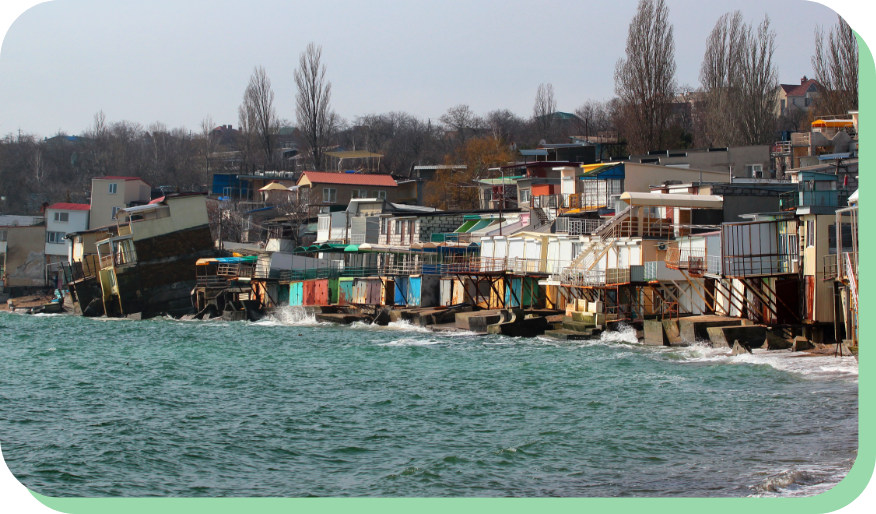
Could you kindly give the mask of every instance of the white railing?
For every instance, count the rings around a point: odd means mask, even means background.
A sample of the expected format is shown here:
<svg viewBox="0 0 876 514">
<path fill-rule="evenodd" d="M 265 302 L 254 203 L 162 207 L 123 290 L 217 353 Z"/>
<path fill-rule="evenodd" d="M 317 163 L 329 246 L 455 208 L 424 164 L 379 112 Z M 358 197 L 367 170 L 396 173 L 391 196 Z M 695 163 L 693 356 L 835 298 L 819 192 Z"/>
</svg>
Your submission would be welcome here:
<svg viewBox="0 0 876 514">
<path fill-rule="evenodd" d="M 657 280 L 658 266 L 659 263 L 656 261 L 644 262 L 644 281 L 653 281 Z"/>
<path fill-rule="evenodd" d="M 707 274 L 720 276 L 722 273 L 722 261 L 721 256 L 709 255 L 707 258 L 707 267 L 706 272 Z"/>
<path fill-rule="evenodd" d="M 365 238 L 366 238 L 365 234 L 353 234 L 350 239 L 351 243 L 350 244 L 356 245 L 360 245 L 365 243 Z"/>
<path fill-rule="evenodd" d="M 565 233 L 569 235 L 585 235 L 593 233 L 600 224 L 600 220 L 596 220 L 564 217 L 558 217 L 556 225 L 556 233 Z"/>
</svg>

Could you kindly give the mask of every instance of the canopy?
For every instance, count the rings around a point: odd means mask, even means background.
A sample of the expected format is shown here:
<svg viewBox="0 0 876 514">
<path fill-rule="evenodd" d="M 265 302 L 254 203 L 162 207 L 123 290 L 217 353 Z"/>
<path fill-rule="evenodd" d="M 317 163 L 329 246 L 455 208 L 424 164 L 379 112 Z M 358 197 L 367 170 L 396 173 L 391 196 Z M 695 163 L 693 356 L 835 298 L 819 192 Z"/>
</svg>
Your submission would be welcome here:
<svg viewBox="0 0 876 514">
<path fill-rule="evenodd" d="M 852 119 L 846 119 L 824 120 L 820 119 L 813 122 L 811 126 L 814 128 L 842 128 L 853 127 L 854 124 Z"/>
<path fill-rule="evenodd" d="M 287 187 L 277 182 L 271 182 L 271 183 L 264 187 L 258 190 L 261 191 L 282 190 L 286 191 L 290 190 Z"/>
<path fill-rule="evenodd" d="M 676 207 L 687 208 L 704 208 L 719 209 L 723 208 L 723 198 L 719 196 L 709 195 L 669 194 L 641 193 L 635 192 L 624 192 L 619 199 L 631 205 L 642 206 Z"/>
<path fill-rule="evenodd" d="M 196 265 L 200 266 L 215 263 L 231 264 L 238 263 L 253 263 L 258 260 L 258 256 L 247 256 L 245 257 L 235 257 L 213 258 L 203 258 L 196 261 Z"/>
<path fill-rule="evenodd" d="M 858 202 L 858 191 L 860 191 L 856 189 L 849 197 L 848 200 L 849 204 L 857 204 Z"/>
<path fill-rule="evenodd" d="M 358 252 L 359 248 L 359 245 L 355 245 L 351 244 L 352 245 L 348 245 L 344 250 L 344 252 Z"/>
</svg>

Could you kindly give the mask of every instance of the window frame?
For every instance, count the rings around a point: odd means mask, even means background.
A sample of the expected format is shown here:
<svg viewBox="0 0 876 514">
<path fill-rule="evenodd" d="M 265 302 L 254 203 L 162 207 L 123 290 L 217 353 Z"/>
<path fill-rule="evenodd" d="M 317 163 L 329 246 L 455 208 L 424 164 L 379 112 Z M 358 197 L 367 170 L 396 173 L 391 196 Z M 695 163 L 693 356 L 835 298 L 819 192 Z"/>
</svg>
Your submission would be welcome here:
<svg viewBox="0 0 876 514">
<path fill-rule="evenodd" d="M 327 204 L 332 204 L 337 203 L 337 188 L 330 188 L 324 187 L 322 195 L 322 203 Z"/>
<path fill-rule="evenodd" d="M 69 221 L 69 213 L 67 212 L 61 212 L 59 211 L 54 213 L 54 222 L 59 223 L 68 223 Z M 62 219 L 65 218 L 67 219 Z"/>
<path fill-rule="evenodd" d="M 57 231 L 46 231 L 46 243 L 53 244 L 65 244 L 64 238 L 65 240 L 66 233 Z"/>
<path fill-rule="evenodd" d="M 111 218 L 112 220 L 116 220 L 117 218 L 116 216 L 118 211 L 122 209 L 122 207 L 118 207 L 114 206 L 112 208 Z"/>
<path fill-rule="evenodd" d="M 387 196 L 387 194 L 385 190 L 376 190 L 372 192 L 374 193 L 375 198 L 382 200 L 386 200 Z"/>
<path fill-rule="evenodd" d="M 117 194 L 117 183 L 110 183 L 109 186 L 108 190 L 108 194 Z"/>
</svg>

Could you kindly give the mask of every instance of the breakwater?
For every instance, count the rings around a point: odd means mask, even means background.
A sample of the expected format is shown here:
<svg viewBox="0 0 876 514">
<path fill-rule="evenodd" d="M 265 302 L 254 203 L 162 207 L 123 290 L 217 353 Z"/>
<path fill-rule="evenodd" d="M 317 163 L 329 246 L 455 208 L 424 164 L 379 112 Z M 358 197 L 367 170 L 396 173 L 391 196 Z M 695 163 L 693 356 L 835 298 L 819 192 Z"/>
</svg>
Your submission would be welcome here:
<svg viewBox="0 0 876 514">
<path fill-rule="evenodd" d="M 361 323 L 339 326 L 320 323 L 291 307 L 258 322 L 92 319 L 70 316 L 0 314 L 0 365 L 7 380 L 0 384 L 0 441 L 8 468 L 31 490 L 54 496 L 728 496 L 817 494 L 839 481 L 852 464 L 857 448 L 857 366 L 854 358 L 795 358 L 789 351 L 730 356 L 729 349 L 652 347 L 637 343 L 633 330 L 606 332 L 596 340 L 570 342 L 465 333 L 436 333 L 398 321 L 381 328 Z"/>
</svg>

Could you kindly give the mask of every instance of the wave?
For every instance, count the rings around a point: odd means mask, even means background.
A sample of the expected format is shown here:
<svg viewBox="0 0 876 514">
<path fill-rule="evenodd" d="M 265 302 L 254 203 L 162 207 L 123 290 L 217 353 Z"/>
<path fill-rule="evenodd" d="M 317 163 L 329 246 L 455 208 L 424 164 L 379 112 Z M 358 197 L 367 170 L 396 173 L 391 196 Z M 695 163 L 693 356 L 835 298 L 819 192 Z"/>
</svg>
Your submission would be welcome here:
<svg viewBox="0 0 876 514">
<path fill-rule="evenodd" d="M 751 497 L 806 497 L 818 495 L 831 489 L 846 477 L 853 461 L 841 466 L 815 466 L 804 469 L 788 469 L 769 476 L 753 487 L 754 491 Z"/>
<path fill-rule="evenodd" d="M 287 306 L 273 310 L 272 313 L 253 323 L 253 325 L 262 326 L 328 326 L 332 323 L 321 322 L 317 320 L 314 314 L 308 312 L 303 307 L 297 306 Z"/>
<path fill-rule="evenodd" d="M 813 378 L 828 375 L 834 376 L 843 375 L 854 377 L 858 377 L 858 362 L 852 357 L 835 357 L 831 355 L 812 356 L 803 352 L 793 352 L 780 350 L 772 351 L 761 349 L 755 349 L 750 353 L 734 356 L 729 348 L 713 348 L 704 344 L 698 344 L 693 346 L 678 348 L 662 348 L 663 352 L 683 362 L 700 363 L 708 363 L 730 365 L 765 365 L 781 371 L 794 373 Z"/>
</svg>

